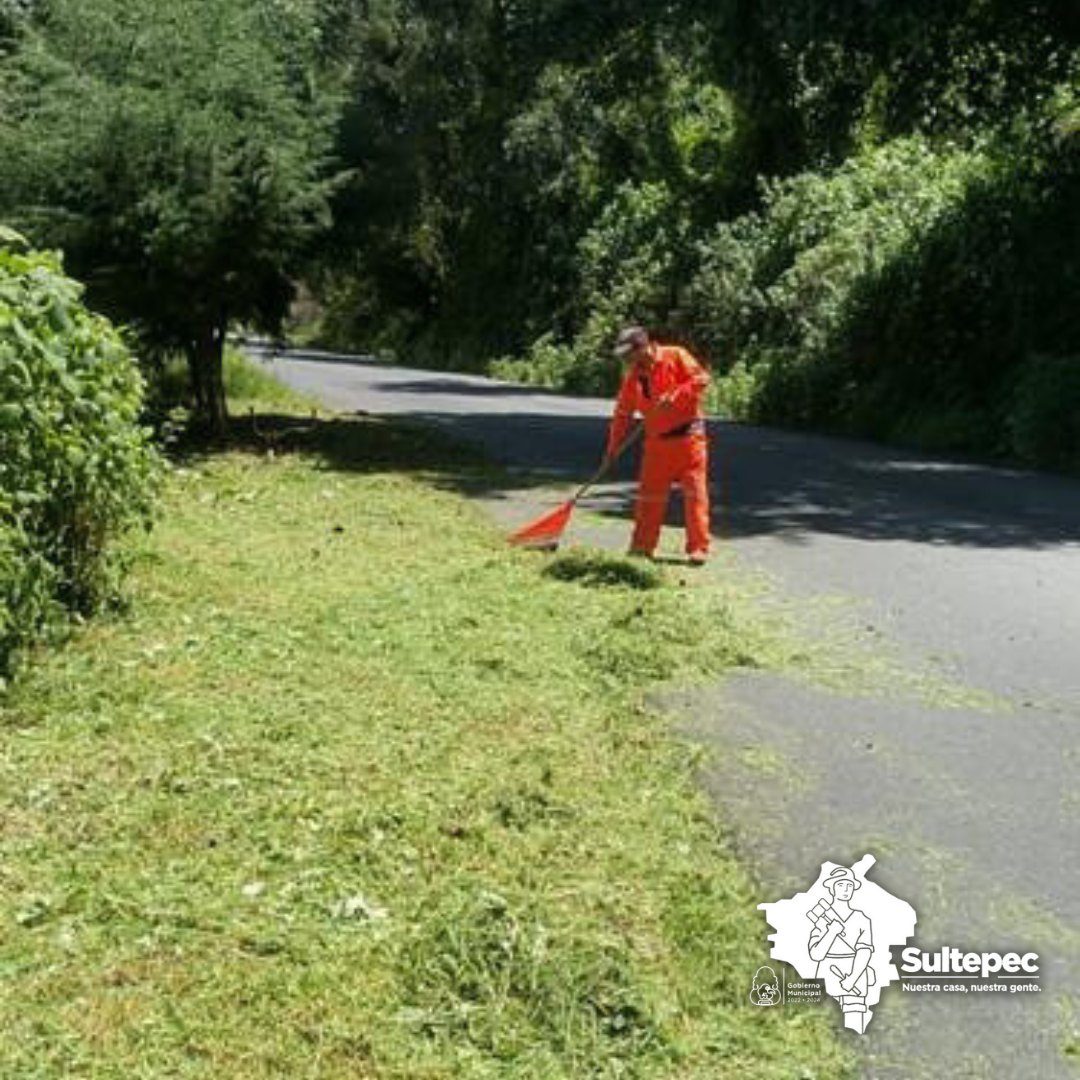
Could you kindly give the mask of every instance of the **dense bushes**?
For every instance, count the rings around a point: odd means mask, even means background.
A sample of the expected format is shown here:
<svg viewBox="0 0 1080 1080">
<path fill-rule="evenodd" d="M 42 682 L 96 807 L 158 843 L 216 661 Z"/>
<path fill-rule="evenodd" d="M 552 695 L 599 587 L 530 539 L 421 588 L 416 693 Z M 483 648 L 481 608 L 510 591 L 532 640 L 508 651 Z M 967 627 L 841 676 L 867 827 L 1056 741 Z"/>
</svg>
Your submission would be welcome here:
<svg viewBox="0 0 1080 1080">
<path fill-rule="evenodd" d="M 945 220 L 958 213 L 970 185 L 990 168 L 986 155 L 966 151 L 935 152 L 923 138 L 901 140 L 851 159 L 830 176 L 812 172 L 766 185 L 762 211 L 719 226 L 700 246 L 702 265 L 691 286 L 690 315 L 711 355 L 732 367 L 736 392 L 727 404 L 744 418 L 789 423 L 831 423 L 843 426 L 859 408 L 858 388 L 875 368 L 872 344 L 854 341 L 853 328 L 865 317 L 873 282 L 894 271 Z M 884 304 L 904 302 L 902 297 L 882 297 Z"/>
<path fill-rule="evenodd" d="M 916 444 L 925 448 L 997 455 L 1051 468 L 1080 468 L 1080 304 L 1080 139 L 1075 89 L 1064 83 L 1040 111 L 1020 115 L 1008 130 L 984 133 L 962 145 L 926 135 L 905 136 L 862 150 L 831 171 L 815 170 L 763 183 L 759 209 L 714 226 L 699 240 L 682 204 L 664 184 L 623 185 L 578 246 L 583 311 L 579 331 L 565 344 L 549 333 L 538 340 L 524 359 L 495 364 L 496 374 L 575 390 L 608 391 L 616 374 L 606 358 L 617 325 L 634 317 L 662 326 L 675 310 L 677 325 L 721 371 L 715 403 L 728 415 L 756 422 L 801 425 Z"/>
<path fill-rule="evenodd" d="M 1066 357 L 1035 357 L 1019 369 L 1011 397 L 1011 407 L 1008 413 L 1005 432 L 1009 446 L 1020 459 L 1051 467 L 1080 473 L 1080 356 Z"/>
<path fill-rule="evenodd" d="M 64 275 L 56 256 L 30 252 L 16 234 L 0 229 L 0 677 L 9 672 L 16 649 L 59 622 L 64 612 L 86 614 L 114 597 L 124 563 L 124 535 L 148 519 L 159 462 L 145 431 L 138 426 L 143 384 L 128 349 L 107 321 L 88 312 L 80 302 L 81 287 Z"/>
<path fill-rule="evenodd" d="M 620 188 L 579 243 L 578 268 L 583 327 L 571 344 L 558 344 L 549 333 L 542 336 L 533 344 L 524 360 L 499 361 L 490 368 L 498 376 L 586 393 L 606 393 L 617 387 L 620 371 L 611 354 L 611 344 L 619 327 L 628 321 L 655 320 L 669 307 L 681 266 L 681 255 L 687 244 L 688 226 L 670 189 L 664 184 L 624 185 Z"/>
<path fill-rule="evenodd" d="M 633 316 L 687 336 L 718 369 L 715 404 L 734 417 L 760 422 L 799 425 L 905 442 L 930 449 L 975 452 L 1053 468 L 1080 468 L 1080 254 L 1080 52 L 1069 70 L 1058 60 L 1059 83 L 1003 120 L 1003 107 L 955 138 L 931 130 L 884 140 L 864 112 L 859 116 L 861 148 L 837 164 L 761 182 L 758 208 L 703 228 L 686 201 L 661 182 L 622 186 L 580 243 L 577 260 L 583 307 L 576 332 L 565 340 L 545 334 L 521 362 L 499 364 L 498 372 L 571 388 L 605 389 L 611 378 L 603 359 L 617 323 Z"/>
<path fill-rule="evenodd" d="M 802 424 L 917 443 L 926 447 L 1002 454 L 1034 464 L 1059 467 L 1080 459 L 1076 428 L 1053 410 L 1077 406 L 1073 359 L 1080 347 L 1080 310 L 1074 302 L 1080 283 L 1080 176 L 1073 136 L 1061 126 L 1060 115 L 1031 118 L 967 151 L 917 138 L 898 140 L 850 159 L 831 175 L 810 173 L 768 186 L 762 211 L 723 225 L 701 246 L 702 264 L 692 287 L 691 316 L 715 355 L 731 366 L 722 388 L 723 403 L 733 415 L 757 421 Z"/>
</svg>

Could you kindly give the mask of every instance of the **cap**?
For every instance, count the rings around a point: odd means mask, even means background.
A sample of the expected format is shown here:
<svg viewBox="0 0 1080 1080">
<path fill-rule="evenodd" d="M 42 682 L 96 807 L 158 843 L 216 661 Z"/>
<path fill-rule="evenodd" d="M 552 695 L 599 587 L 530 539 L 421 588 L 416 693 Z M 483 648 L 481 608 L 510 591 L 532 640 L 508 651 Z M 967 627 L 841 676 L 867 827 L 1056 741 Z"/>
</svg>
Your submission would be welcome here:
<svg viewBox="0 0 1080 1080">
<path fill-rule="evenodd" d="M 619 332 L 614 348 L 615 355 L 620 358 L 624 358 L 640 348 L 646 347 L 649 342 L 649 335 L 642 326 L 628 326 Z"/>
<path fill-rule="evenodd" d="M 856 878 L 852 870 L 846 867 L 838 866 L 831 871 L 828 877 L 823 884 L 827 887 L 831 889 L 840 882 L 845 880 L 851 881 L 855 889 L 861 888 L 861 883 Z"/>
</svg>

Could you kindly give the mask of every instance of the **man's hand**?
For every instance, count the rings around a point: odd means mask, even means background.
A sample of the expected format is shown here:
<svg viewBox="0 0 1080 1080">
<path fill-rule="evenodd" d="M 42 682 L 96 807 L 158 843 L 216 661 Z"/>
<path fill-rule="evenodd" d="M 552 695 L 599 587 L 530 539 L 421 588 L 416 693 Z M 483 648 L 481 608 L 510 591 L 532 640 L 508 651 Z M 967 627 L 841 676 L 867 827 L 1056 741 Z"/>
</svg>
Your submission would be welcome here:
<svg viewBox="0 0 1080 1080">
<path fill-rule="evenodd" d="M 856 993 L 857 979 L 849 975 L 847 978 L 841 980 L 840 985 L 846 994 L 852 995 Z"/>
</svg>

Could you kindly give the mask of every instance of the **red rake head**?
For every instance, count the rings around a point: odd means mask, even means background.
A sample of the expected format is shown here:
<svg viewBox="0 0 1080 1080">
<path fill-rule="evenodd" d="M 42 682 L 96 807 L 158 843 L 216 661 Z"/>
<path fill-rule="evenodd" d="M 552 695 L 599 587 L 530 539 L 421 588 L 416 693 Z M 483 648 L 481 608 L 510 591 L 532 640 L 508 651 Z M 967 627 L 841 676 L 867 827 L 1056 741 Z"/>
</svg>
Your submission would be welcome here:
<svg viewBox="0 0 1080 1080">
<path fill-rule="evenodd" d="M 509 537 L 510 542 L 517 545 L 541 548 L 553 548 L 557 546 L 568 523 L 575 505 L 573 499 L 523 527 Z"/>
</svg>

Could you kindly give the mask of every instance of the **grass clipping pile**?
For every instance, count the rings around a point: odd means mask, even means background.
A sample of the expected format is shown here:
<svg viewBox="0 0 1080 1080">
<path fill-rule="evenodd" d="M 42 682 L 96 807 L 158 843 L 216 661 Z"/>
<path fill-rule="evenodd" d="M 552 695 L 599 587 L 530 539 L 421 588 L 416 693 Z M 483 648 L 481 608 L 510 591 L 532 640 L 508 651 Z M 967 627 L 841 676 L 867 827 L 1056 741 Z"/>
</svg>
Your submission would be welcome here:
<svg viewBox="0 0 1080 1080">
<path fill-rule="evenodd" d="M 135 617 L 95 628 L 30 674 L 3 706 L 1 905 L 14 916 L 1 941 L 0 1074 L 248 1076 L 719 1076 L 765 1078 L 842 1075 L 827 1016 L 813 1010 L 754 1009 L 746 993 L 766 947 L 755 895 L 691 783 L 689 753 L 641 703 L 655 680 L 701 676 L 761 660 L 770 643 L 748 631 L 723 597 L 606 556 L 574 553 L 557 560 L 509 549 L 480 512 L 451 489 L 483 477 L 419 433 L 374 422 L 309 421 L 292 437 L 262 419 L 263 450 L 188 461 L 171 479 L 166 520 L 139 560 Z"/>
</svg>

